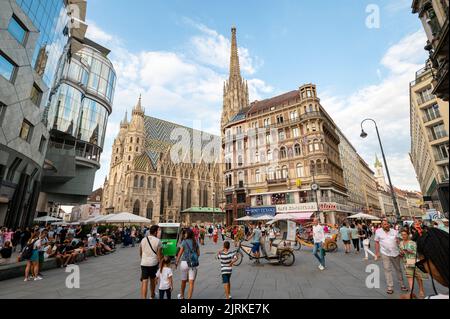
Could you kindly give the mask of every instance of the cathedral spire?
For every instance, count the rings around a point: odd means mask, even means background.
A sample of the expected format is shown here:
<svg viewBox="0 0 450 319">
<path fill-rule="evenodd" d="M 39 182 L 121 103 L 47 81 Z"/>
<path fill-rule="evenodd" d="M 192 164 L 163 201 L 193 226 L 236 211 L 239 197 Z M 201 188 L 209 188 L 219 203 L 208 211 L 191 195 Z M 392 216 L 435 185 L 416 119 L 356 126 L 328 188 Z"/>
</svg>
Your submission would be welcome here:
<svg viewBox="0 0 450 319">
<path fill-rule="evenodd" d="M 248 86 L 247 82 L 243 80 L 241 76 L 237 43 L 236 28 L 234 25 L 231 30 L 232 34 L 231 43 L 230 72 L 228 81 L 225 81 L 224 88 L 222 118 L 222 127 L 228 123 L 233 117 L 249 105 L 249 101 Z"/>
<path fill-rule="evenodd" d="M 375 165 L 376 169 L 378 167 L 382 167 L 382 165 L 379 159 L 378 158 L 377 154 L 376 153 L 376 158 Z"/>
<path fill-rule="evenodd" d="M 142 95 L 140 95 L 138 101 L 136 105 L 133 109 L 132 113 L 133 117 L 136 115 L 144 117 L 144 112 L 142 106 Z"/>
<path fill-rule="evenodd" d="M 230 82 L 234 79 L 238 78 L 239 79 L 241 78 L 240 69 L 239 57 L 238 53 L 237 38 L 236 33 L 237 29 L 234 25 L 231 30 L 232 32 L 231 49 L 230 70 Z"/>
<path fill-rule="evenodd" d="M 124 119 L 121 121 L 121 125 L 127 125 L 128 123 L 128 111 L 125 111 Z"/>
</svg>

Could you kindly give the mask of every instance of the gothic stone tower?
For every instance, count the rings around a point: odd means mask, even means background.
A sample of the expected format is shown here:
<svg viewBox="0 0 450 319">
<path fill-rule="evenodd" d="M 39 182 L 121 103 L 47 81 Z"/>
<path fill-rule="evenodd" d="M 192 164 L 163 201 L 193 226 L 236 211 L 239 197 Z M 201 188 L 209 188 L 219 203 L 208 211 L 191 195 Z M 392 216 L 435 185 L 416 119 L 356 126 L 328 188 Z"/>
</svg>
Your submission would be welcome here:
<svg viewBox="0 0 450 319">
<path fill-rule="evenodd" d="M 249 104 L 248 83 L 241 77 L 236 34 L 236 27 L 232 27 L 231 54 L 229 79 L 224 84 L 223 101 L 222 128 L 240 111 L 248 106 Z"/>
</svg>

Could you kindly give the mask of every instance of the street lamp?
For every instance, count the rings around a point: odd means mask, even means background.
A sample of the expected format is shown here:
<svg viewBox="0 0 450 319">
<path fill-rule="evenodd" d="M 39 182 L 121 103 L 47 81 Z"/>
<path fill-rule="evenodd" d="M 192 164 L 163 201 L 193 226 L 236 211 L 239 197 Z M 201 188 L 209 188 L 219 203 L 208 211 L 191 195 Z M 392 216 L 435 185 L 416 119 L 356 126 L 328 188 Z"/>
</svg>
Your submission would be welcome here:
<svg viewBox="0 0 450 319">
<path fill-rule="evenodd" d="M 388 179 L 393 203 L 397 221 L 399 221 L 401 218 L 399 209 L 391 179 L 386 159 L 378 128 L 376 121 L 370 118 L 366 119 L 361 122 L 361 133 L 360 137 L 364 139 L 365 138 L 367 138 L 368 134 L 364 131 L 363 126 L 363 125 L 366 121 L 370 121 L 374 123 L 376 129 L 377 135 L 381 150 L 384 163 L 385 166 Z"/>
</svg>

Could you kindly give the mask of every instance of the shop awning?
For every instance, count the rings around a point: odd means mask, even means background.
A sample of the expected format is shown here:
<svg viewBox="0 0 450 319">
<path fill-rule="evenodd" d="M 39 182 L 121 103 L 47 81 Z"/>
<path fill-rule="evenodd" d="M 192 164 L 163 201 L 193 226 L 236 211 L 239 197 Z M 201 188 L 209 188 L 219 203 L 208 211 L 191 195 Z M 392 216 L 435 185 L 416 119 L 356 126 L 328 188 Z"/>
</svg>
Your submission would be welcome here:
<svg viewBox="0 0 450 319">
<path fill-rule="evenodd" d="M 311 219 L 311 218 L 314 213 L 312 212 L 306 212 L 308 213 L 303 212 L 301 213 L 295 213 L 277 214 L 274 218 L 274 220 L 307 220 Z"/>
</svg>

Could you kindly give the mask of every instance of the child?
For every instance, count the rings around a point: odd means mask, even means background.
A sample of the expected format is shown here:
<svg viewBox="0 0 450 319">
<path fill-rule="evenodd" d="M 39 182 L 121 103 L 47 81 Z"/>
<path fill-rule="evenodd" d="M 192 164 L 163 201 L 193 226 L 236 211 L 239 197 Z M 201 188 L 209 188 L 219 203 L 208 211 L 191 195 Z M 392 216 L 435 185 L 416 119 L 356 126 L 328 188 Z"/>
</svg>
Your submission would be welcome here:
<svg viewBox="0 0 450 319">
<path fill-rule="evenodd" d="M 159 297 L 160 299 L 164 299 L 164 295 L 166 294 L 167 295 L 167 299 L 171 299 L 171 292 L 173 289 L 173 273 L 171 267 L 170 269 L 170 265 L 171 261 L 169 256 L 165 256 L 161 262 L 160 268 L 157 272 L 156 277 L 159 282 Z"/>
<path fill-rule="evenodd" d="M 223 245 L 223 250 L 218 253 L 218 258 L 220 259 L 221 265 L 221 269 L 222 279 L 224 287 L 226 299 L 231 299 L 230 293 L 231 287 L 230 280 L 232 272 L 232 268 L 233 264 L 236 260 L 236 258 L 234 252 L 229 251 L 230 247 L 230 243 L 229 241 L 225 241 Z"/>
</svg>

